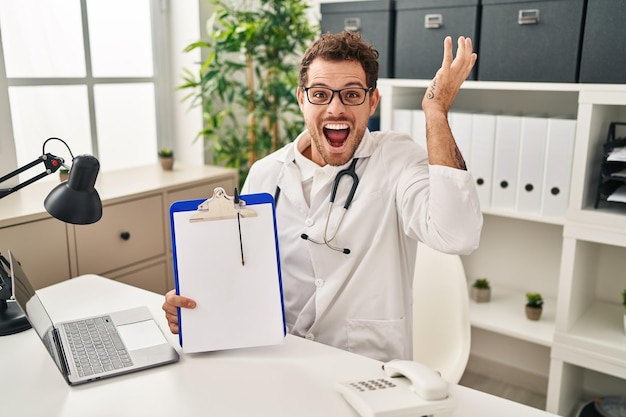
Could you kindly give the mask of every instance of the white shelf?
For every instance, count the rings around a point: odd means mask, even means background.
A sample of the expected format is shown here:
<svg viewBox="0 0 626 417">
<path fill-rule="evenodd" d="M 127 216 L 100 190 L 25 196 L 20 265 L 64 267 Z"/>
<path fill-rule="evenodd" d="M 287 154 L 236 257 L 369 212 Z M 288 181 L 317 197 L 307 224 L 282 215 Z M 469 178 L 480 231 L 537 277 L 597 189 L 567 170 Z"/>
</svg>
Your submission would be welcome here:
<svg viewBox="0 0 626 417">
<path fill-rule="evenodd" d="M 595 93 L 603 93 L 608 92 L 613 94 L 617 97 L 624 92 L 626 92 L 626 85 L 622 84 L 597 84 L 573 83 L 522 82 L 480 81 L 466 80 L 462 85 L 462 89 L 513 91 L 559 92 L 589 92 L 592 102 L 599 101 L 594 96 Z M 428 86 L 431 80 L 417 79 L 383 78 L 378 80 L 378 86 L 404 87 L 415 88 L 424 88 Z M 617 99 L 620 104 L 626 103 L 626 99 L 621 95 L 621 100 Z M 615 102 L 610 100 L 611 103 Z"/>
<path fill-rule="evenodd" d="M 601 225 L 587 223 L 569 222 L 564 226 L 564 237 L 568 237 L 580 240 L 616 246 L 626 247 L 626 216 L 614 218 L 616 221 L 611 225 Z"/>
<path fill-rule="evenodd" d="M 497 209 L 491 208 L 487 208 L 482 210 L 483 214 L 491 215 L 516 219 L 536 222 L 563 226 L 565 223 L 565 218 L 559 217 L 553 217 L 543 216 L 538 214 L 534 214 L 526 213 L 516 211 Z"/>
<path fill-rule="evenodd" d="M 570 223 L 572 224 L 571 228 L 581 230 L 586 228 L 588 232 L 595 229 L 601 232 L 604 231 L 608 232 L 605 236 L 609 239 L 607 243 L 615 240 L 615 236 L 611 237 L 617 233 L 626 236 L 626 203 L 624 207 L 618 206 L 611 208 L 601 207 L 596 210 L 592 209 L 579 210 L 569 216 Z M 626 246 L 623 244 L 619 246 Z"/>
<path fill-rule="evenodd" d="M 558 332 L 555 336 L 555 343 L 580 351 L 587 351 L 589 355 L 601 358 L 610 363 L 624 368 L 623 377 L 626 377 L 626 334 L 623 323 L 624 309 L 621 305 L 595 301 L 567 333 Z"/>
<path fill-rule="evenodd" d="M 555 328 L 556 302 L 554 298 L 544 297 L 544 306 L 541 318 L 537 321 L 528 320 L 525 315 L 525 292 L 498 287 L 492 285 L 491 296 L 491 301 L 484 303 L 478 303 L 472 300 L 470 302 L 470 323 L 475 327 L 549 347 L 552 346 Z"/>
<path fill-rule="evenodd" d="M 470 303 L 470 321 L 475 328 L 549 348 L 549 371 L 548 410 L 557 414 L 568 412 L 572 405 L 583 400 L 584 376 L 587 370 L 605 379 L 598 385 L 604 385 L 614 377 L 626 381 L 626 333 L 623 328 L 621 305 L 588 300 L 596 294 L 598 300 L 613 300 L 615 295 L 623 289 L 623 250 L 626 246 L 626 206 L 594 208 L 602 146 L 606 139 L 609 124 L 614 121 L 626 121 L 626 85 L 604 84 L 501 82 L 465 81 L 452 109 L 456 111 L 476 113 L 522 115 L 576 119 L 576 133 L 568 209 L 563 218 L 553 218 L 513 211 L 489 208 L 483 209 L 483 214 L 490 216 L 480 248 L 464 260 L 469 277 L 487 276 L 491 278 L 492 294 L 490 303 Z M 382 97 L 379 111 L 381 130 L 393 129 L 394 109 L 419 109 L 430 80 L 380 79 L 378 85 Z M 520 289 L 525 285 L 539 289 L 545 299 L 543 315 L 539 321 L 529 321 L 524 313 L 525 295 Z M 522 367 L 546 360 L 544 353 L 519 342 L 519 350 L 507 356 L 516 358 L 513 367 Z M 476 343 L 477 354 L 484 357 L 497 356 L 498 346 Z"/>
</svg>

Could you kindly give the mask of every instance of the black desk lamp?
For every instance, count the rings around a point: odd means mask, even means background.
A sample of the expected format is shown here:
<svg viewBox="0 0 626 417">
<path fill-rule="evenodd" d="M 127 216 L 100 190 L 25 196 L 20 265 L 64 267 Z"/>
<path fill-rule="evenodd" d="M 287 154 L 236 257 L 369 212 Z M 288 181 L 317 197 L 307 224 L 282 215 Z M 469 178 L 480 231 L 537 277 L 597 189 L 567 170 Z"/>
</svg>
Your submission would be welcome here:
<svg viewBox="0 0 626 417">
<path fill-rule="evenodd" d="M 102 217 L 102 206 L 100 198 L 94 187 L 99 169 L 99 161 L 91 155 L 81 155 L 74 157 L 68 145 L 62 140 L 58 138 L 48 138 L 43 145 L 42 155 L 30 163 L 0 178 L 0 184 L 41 163 L 45 165 L 45 171 L 11 188 L 0 189 L 0 199 L 27 186 L 40 179 L 55 172 L 63 166 L 67 168 L 62 158 L 45 152 L 45 147 L 49 140 L 58 140 L 65 144 L 72 158 L 72 165 L 70 169 L 68 180 L 56 186 L 49 194 L 44 201 L 44 207 L 54 217 L 67 223 L 78 224 L 89 224 L 97 222 Z M 4 257 L 0 254 L 0 336 L 12 334 L 28 329 L 30 325 L 20 309 L 15 302 L 6 302 L 12 298 L 12 284 L 9 272 L 9 265 Z"/>
</svg>

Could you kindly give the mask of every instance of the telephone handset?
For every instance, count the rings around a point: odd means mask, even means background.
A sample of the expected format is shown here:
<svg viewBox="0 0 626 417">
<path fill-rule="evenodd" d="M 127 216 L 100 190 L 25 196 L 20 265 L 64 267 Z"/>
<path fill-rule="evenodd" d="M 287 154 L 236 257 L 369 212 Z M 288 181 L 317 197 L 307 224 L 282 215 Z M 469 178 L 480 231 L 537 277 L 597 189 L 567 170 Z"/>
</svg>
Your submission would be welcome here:
<svg viewBox="0 0 626 417">
<path fill-rule="evenodd" d="M 439 373 L 424 365 L 416 362 L 405 360 L 394 360 L 383 365 L 383 369 L 389 377 L 394 377 L 403 376 L 409 379 L 412 384 L 410 389 L 425 400 L 431 401 L 445 399 L 448 395 L 448 383 L 443 379 Z"/>
<path fill-rule="evenodd" d="M 343 382 L 336 385 L 337 391 L 341 393 L 349 404 L 363 417 L 441 416 L 450 414 L 456 406 L 456 400 L 449 395 L 448 384 L 437 372 L 422 364 L 407 360 L 393 360 L 383 365 L 384 375 L 367 380 Z"/>
</svg>

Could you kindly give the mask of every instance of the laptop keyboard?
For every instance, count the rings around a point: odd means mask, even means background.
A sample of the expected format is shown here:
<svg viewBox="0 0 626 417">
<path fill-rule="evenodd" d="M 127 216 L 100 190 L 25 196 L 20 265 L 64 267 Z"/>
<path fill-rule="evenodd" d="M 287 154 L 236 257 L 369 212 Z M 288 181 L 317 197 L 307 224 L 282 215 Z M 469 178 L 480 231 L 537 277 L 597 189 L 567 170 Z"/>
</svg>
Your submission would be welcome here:
<svg viewBox="0 0 626 417">
<path fill-rule="evenodd" d="M 133 363 L 116 329 L 109 316 L 105 316 L 63 324 L 68 336 L 71 352 L 78 371 L 79 376 L 87 376 L 131 366 Z"/>
</svg>

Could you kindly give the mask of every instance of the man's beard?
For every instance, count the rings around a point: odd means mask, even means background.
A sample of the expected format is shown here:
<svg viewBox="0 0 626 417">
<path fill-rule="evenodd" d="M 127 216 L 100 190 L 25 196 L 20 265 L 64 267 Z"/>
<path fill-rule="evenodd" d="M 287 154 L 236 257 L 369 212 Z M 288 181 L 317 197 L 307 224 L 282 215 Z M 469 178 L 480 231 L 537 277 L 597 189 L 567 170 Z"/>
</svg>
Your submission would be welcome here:
<svg viewBox="0 0 626 417">
<path fill-rule="evenodd" d="M 329 143 L 324 134 L 323 135 L 323 128 L 319 130 L 322 132 L 319 136 L 315 130 L 308 129 L 312 144 L 315 146 L 319 154 L 326 164 L 333 166 L 340 166 L 346 164 L 353 156 L 360 143 L 362 140 L 365 133 L 365 127 L 349 133 L 354 135 L 355 140 L 351 142 L 351 146 L 347 153 L 345 152 L 341 154 L 327 154 L 324 145 Z M 345 140 L 349 142 L 349 139 Z"/>
</svg>

